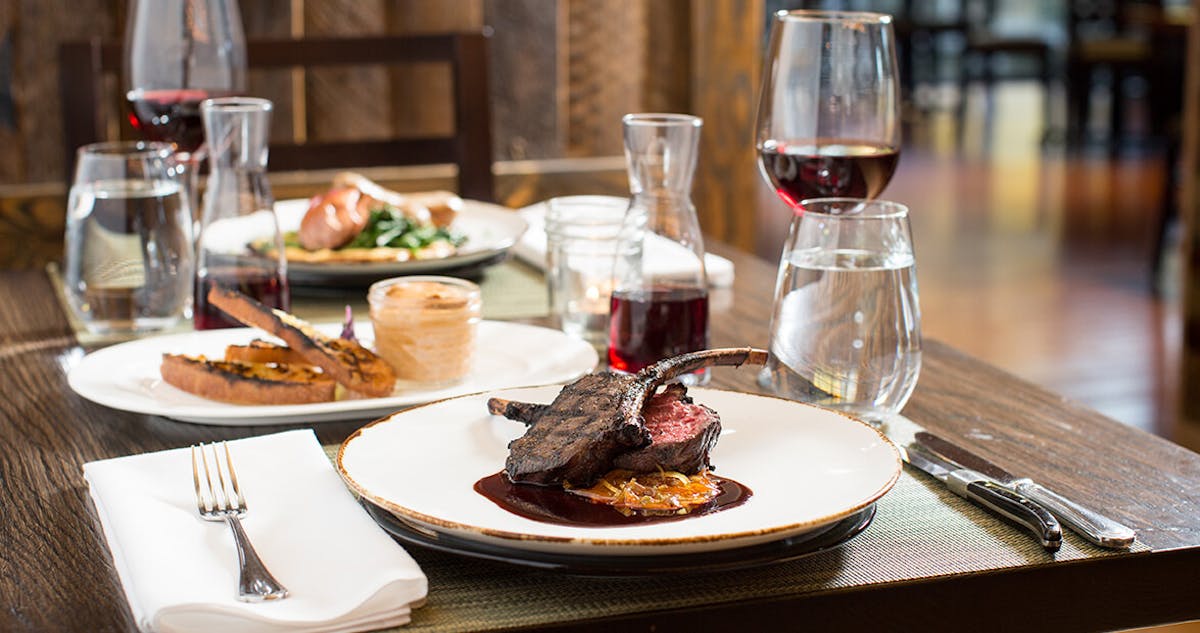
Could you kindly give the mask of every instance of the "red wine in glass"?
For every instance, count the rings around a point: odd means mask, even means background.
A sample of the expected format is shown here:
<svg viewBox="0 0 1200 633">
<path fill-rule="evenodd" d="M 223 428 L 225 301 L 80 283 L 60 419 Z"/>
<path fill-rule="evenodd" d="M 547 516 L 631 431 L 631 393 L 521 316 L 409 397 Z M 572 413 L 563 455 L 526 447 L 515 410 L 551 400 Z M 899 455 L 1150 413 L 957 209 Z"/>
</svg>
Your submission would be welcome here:
<svg viewBox="0 0 1200 633">
<path fill-rule="evenodd" d="M 617 371 L 633 373 L 659 360 L 688 352 L 706 349 L 708 344 L 708 298 L 706 289 L 656 286 L 649 289 L 633 291 L 614 291 L 610 301 L 610 330 L 608 354 L 609 367 Z M 702 376 L 705 369 L 695 373 Z"/>
<path fill-rule="evenodd" d="M 771 140 L 764 142 L 759 149 L 760 167 L 774 185 L 779 196 L 793 208 L 803 199 L 829 197 L 875 198 L 883 191 L 894 173 L 899 157 L 899 150 L 894 147 L 864 141 L 841 139 L 819 139 L 793 143 Z"/>
<path fill-rule="evenodd" d="M 238 291 L 269 307 L 278 308 L 286 311 L 290 310 L 290 293 L 286 277 L 275 272 L 257 268 L 210 268 L 205 275 L 198 277 L 195 286 L 193 313 L 193 328 L 199 330 L 238 327 L 245 327 L 245 325 L 229 316 L 208 301 L 207 294 L 212 287 L 217 286 Z"/>
<path fill-rule="evenodd" d="M 227 91 L 213 91 L 198 89 L 168 89 L 164 90 L 131 90 L 126 97 L 131 109 L 130 123 L 149 140 L 172 142 L 183 152 L 193 153 L 204 143 L 204 134 L 199 105 L 204 99 L 232 95 Z"/>
</svg>

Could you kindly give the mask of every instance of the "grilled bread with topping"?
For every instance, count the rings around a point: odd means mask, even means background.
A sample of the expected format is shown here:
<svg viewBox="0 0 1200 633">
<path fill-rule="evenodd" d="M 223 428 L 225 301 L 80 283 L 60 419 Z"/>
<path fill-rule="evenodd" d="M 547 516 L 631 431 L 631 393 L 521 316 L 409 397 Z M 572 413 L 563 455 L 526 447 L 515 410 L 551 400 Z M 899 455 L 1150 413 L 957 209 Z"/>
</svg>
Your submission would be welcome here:
<svg viewBox="0 0 1200 633">
<path fill-rule="evenodd" d="M 164 353 L 160 372 L 167 383 L 185 391 L 209 399 L 238 404 L 302 404 L 333 401 L 335 397 L 336 383 L 328 375 L 308 365 L 271 364 L 207 359 L 203 356 L 190 356 Z"/>
<path fill-rule="evenodd" d="M 254 339 L 247 345 L 227 345 L 223 360 L 230 361 L 238 361 L 252 363 L 274 363 L 312 365 L 303 356 L 288 347 L 260 339 Z"/>
<path fill-rule="evenodd" d="M 318 331 L 309 323 L 281 310 L 270 308 L 241 293 L 214 286 L 208 293 L 209 302 L 244 324 L 259 328 L 281 339 L 307 362 L 320 368 L 329 376 L 350 390 L 371 396 L 380 397 L 391 395 L 395 387 L 396 377 L 394 371 L 383 359 L 357 342 L 329 336 Z"/>
</svg>

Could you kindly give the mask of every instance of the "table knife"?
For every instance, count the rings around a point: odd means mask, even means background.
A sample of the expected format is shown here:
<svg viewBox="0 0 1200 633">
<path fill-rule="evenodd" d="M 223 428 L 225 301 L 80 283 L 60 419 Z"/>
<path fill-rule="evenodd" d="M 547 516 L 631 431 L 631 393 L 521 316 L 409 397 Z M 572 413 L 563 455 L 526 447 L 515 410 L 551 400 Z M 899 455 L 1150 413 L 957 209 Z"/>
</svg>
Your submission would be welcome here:
<svg viewBox="0 0 1200 633">
<path fill-rule="evenodd" d="M 957 467 L 917 444 L 910 444 L 899 448 L 904 461 L 943 482 L 952 492 L 998 514 L 1031 531 L 1047 551 L 1056 551 L 1060 548 L 1062 538 L 1061 527 L 1053 515 L 1027 498 L 989 479 L 980 473 Z"/>
<path fill-rule="evenodd" d="M 915 434 L 917 443 L 956 465 L 976 471 L 1004 486 L 1037 502 L 1049 510 L 1067 526 L 1095 544 L 1106 548 L 1121 549 L 1129 548 L 1135 541 L 1134 530 L 1095 511 L 1085 507 L 1027 478 L 1017 477 L 1003 468 L 963 447 L 930 433 L 922 431 Z"/>
</svg>

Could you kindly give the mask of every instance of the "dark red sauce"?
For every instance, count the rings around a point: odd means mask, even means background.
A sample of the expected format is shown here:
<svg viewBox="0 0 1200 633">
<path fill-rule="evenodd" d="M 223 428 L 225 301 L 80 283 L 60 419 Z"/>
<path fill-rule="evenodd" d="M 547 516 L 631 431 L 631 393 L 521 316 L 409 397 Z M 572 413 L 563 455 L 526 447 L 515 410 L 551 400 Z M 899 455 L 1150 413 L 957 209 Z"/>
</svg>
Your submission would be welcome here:
<svg viewBox="0 0 1200 633">
<path fill-rule="evenodd" d="M 509 512 L 535 521 L 581 527 L 608 527 L 674 521 L 721 511 L 741 505 L 752 496 L 752 491 L 746 486 L 728 478 L 716 477 L 721 492 L 714 500 L 683 515 L 624 515 L 611 506 L 593 502 L 565 491 L 559 487 L 512 483 L 503 471 L 478 480 L 474 486 L 474 490 Z"/>
</svg>

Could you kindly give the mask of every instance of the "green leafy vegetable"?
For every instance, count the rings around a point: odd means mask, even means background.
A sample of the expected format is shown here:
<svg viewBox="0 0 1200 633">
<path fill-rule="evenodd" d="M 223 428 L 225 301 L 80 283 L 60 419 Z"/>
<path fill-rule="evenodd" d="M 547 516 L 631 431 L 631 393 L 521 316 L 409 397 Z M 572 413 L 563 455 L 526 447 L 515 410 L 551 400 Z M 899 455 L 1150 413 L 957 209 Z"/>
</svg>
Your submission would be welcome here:
<svg viewBox="0 0 1200 633">
<path fill-rule="evenodd" d="M 467 237 L 444 228 L 419 225 L 409 220 L 393 207 L 386 206 L 372 210 L 365 229 L 343 248 L 366 248 L 387 247 L 417 250 L 439 241 L 448 242 L 456 247 L 465 242 Z"/>
</svg>

